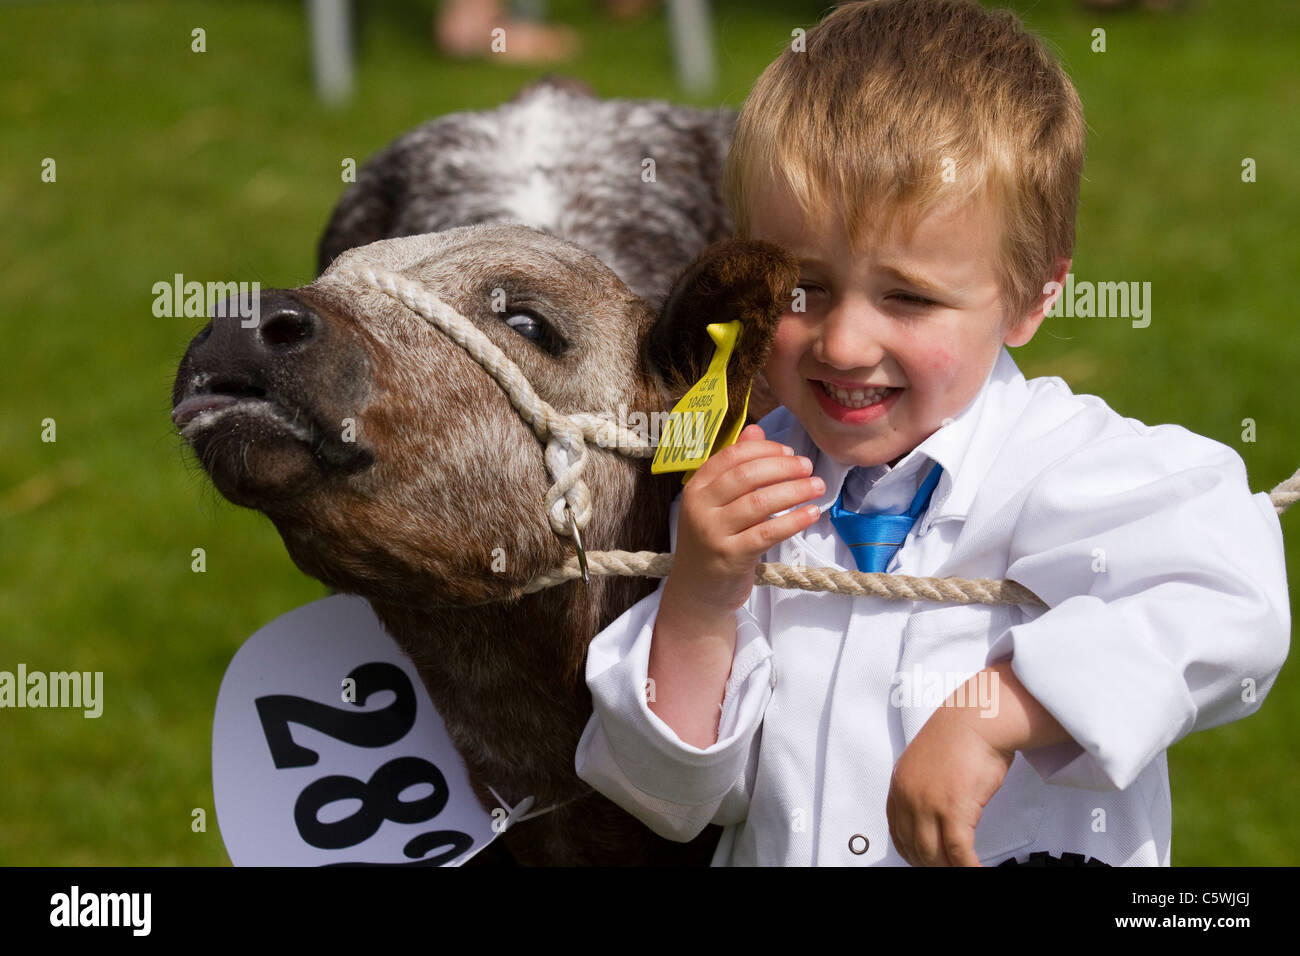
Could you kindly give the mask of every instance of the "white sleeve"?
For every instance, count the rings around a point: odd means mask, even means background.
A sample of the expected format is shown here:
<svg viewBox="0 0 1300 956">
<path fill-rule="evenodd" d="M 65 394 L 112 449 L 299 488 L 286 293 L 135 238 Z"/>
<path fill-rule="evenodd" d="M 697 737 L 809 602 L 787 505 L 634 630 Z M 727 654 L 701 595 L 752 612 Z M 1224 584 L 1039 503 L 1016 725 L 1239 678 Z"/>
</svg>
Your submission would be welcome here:
<svg viewBox="0 0 1300 956">
<path fill-rule="evenodd" d="M 1007 577 L 1026 585 L 1046 602 L 1050 610 L 1002 635 L 989 655 L 991 660 L 1011 655 L 1013 671 L 1029 692 L 1062 724 L 1074 741 L 1024 754 L 1046 782 L 1102 790 L 1127 788 L 1154 757 L 1186 734 L 1248 716 L 1258 708 L 1288 655 L 1290 611 L 1280 524 L 1266 493 L 1250 494 L 1242 459 L 1228 447 L 1172 424 L 1101 439 L 1055 463 L 1036 480 L 1012 533 Z"/>
<path fill-rule="evenodd" d="M 732 668 L 725 687 L 717 741 L 703 750 L 685 742 L 647 706 L 648 659 L 655 620 L 666 582 L 664 578 L 654 592 L 631 607 L 590 642 L 585 676 L 592 696 L 593 713 L 579 741 L 574 764 L 578 776 L 665 838 L 688 842 L 712 822 L 728 825 L 744 818 L 755 770 L 761 720 L 771 693 L 772 651 L 752 607 L 764 589 L 756 587 L 747 604 L 736 610 L 737 632 Z M 675 550 L 678 497 L 671 510 L 672 544 Z"/>
</svg>

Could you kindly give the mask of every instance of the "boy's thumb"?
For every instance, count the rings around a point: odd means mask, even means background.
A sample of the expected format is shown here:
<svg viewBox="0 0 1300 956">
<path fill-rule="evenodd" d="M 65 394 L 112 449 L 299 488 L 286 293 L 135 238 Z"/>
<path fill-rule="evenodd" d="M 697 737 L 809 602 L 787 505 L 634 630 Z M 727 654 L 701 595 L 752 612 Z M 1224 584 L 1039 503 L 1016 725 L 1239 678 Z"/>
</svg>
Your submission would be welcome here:
<svg viewBox="0 0 1300 956">
<path fill-rule="evenodd" d="M 765 436 L 763 430 L 756 424 L 750 424 L 743 429 L 737 437 L 737 443 L 744 441 L 755 440 L 764 440 Z"/>
</svg>

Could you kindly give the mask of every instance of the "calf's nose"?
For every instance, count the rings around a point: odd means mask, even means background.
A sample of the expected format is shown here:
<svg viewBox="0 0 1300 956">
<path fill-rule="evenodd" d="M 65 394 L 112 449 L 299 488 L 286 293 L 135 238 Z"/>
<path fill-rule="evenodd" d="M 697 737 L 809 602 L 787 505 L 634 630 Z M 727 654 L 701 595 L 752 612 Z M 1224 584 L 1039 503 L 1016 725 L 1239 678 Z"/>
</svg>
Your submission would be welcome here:
<svg viewBox="0 0 1300 956">
<path fill-rule="evenodd" d="M 280 359 L 300 359 L 324 338 L 325 324 L 321 316 L 305 303 L 282 291 L 267 291 L 245 300 L 232 299 L 216 310 L 217 316 L 191 341 L 190 356 L 201 363 L 216 362 L 219 366 L 234 363 L 259 367 L 275 367 Z"/>
<path fill-rule="evenodd" d="M 302 303 L 291 299 L 273 300 L 269 303 L 263 303 L 260 322 L 257 329 L 261 343 L 270 350 L 287 350 L 306 345 L 316 337 L 320 324 L 320 317 Z M 268 314 L 267 304 L 272 306 Z"/>
</svg>

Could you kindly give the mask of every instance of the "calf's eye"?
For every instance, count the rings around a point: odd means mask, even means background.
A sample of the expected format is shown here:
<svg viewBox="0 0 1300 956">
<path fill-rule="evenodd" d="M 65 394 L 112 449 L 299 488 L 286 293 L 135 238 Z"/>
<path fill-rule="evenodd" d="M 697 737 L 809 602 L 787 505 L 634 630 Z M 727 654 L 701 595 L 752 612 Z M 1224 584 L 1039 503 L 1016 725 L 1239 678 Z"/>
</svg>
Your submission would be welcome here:
<svg viewBox="0 0 1300 956">
<path fill-rule="evenodd" d="M 558 355 L 565 351 L 566 344 L 556 332 L 549 322 L 534 312 L 516 308 L 505 313 L 505 323 L 517 333 L 531 341 L 551 355 Z"/>
<path fill-rule="evenodd" d="M 509 315 L 505 320 L 506 324 L 528 339 L 535 341 L 541 341 L 546 331 L 545 323 L 533 314 L 526 312 L 516 312 Z"/>
</svg>

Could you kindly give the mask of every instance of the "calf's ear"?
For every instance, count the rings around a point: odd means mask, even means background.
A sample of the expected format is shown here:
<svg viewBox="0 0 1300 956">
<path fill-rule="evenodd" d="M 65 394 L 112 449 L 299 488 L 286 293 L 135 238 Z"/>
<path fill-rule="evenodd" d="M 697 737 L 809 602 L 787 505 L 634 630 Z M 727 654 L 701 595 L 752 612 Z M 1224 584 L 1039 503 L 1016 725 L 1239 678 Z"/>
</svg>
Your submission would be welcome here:
<svg viewBox="0 0 1300 956">
<path fill-rule="evenodd" d="M 780 318 L 789 304 L 799 276 L 794 260 L 774 244 L 733 238 L 718 242 L 705 249 L 675 283 L 644 344 L 644 358 L 649 369 L 661 377 L 669 410 L 703 375 L 716 349 L 706 329 L 709 324 L 740 320 L 741 333 L 727 364 L 728 410 L 720 431 L 726 435 L 744 406 L 747 392 L 753 384 L 747 419 L 756 422 L 779 404 L 765 382 L 763 371 Z"/>
</svg>

